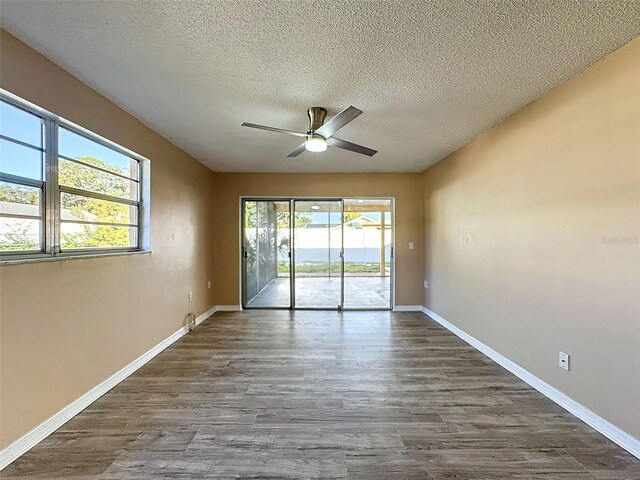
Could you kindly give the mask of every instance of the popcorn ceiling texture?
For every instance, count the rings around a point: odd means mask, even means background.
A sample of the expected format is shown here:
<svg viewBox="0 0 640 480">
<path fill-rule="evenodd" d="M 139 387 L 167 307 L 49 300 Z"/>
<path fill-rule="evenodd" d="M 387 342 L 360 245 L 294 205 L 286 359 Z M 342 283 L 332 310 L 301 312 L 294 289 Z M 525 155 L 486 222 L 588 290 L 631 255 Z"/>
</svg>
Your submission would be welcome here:
<svg viewBox="0 0 640 480">
<path fill-rule="evenodd" d="M 216 171 L 379 172 L 411 172 L 424 170 L 493 125 L 640 34 L 640 2 L 506 1 L 502 2 L 424 1 L 277 1 L 273 0 L 196 2 L 171 0 L 158 2 L 128 1 L 2 2 L 0 14 L 3 27 Z M 306 153 L 292 160 L 285 156 L 301 142 L 296 138 L 239 127 L 245 121 L 301 131 L 307 128 L 306 109 L 310 106 L 324 106 L 331 116 L 351 103 L 366 112 L 335 136 L 380 150 L 373 159 L 332 148 L 322 154 Z"/>
</svg>

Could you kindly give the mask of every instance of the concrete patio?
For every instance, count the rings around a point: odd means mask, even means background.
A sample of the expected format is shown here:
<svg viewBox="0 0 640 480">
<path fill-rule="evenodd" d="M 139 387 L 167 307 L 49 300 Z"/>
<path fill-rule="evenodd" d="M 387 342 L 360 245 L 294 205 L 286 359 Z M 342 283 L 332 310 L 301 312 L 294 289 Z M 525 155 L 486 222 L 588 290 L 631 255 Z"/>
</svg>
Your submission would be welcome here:
<svg viewBox="0 0 640 480">
<path fill-rule="evenodd" d="M 368 276 L 350 276 L 344 278 L 344 308 L 363 309 L 369 308 L 386 309 L 390 308 L 390 277 Z M 295 307 L 300 308 L 337 308 L 340 302 L 341 278 L 337 277 L 296 277 L 295 292 Z M 249 301 L 247 306 L 251 308 L 270 307 L 277 307 L 288 308 L 290 304 L 290 286 L 289 277 L 278 277 L 266 286 L 262 291 Z"/>
</svg>

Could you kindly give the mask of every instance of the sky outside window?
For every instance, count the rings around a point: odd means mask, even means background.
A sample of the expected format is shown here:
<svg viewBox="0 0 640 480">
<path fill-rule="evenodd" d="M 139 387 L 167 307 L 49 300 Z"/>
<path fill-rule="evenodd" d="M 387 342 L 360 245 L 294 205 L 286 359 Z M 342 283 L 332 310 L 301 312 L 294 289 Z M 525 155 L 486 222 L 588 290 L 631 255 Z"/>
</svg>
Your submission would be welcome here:
<svg viewBox="0 0 640 480">
<path fill-rule="evenodd" d="M 107 165 L 105 169 L 137 179 L 137 162 L 129 157 L 97 143 L 60 126 L 59 131 L 59 153 L 67 157 L 74 159 L 81 157 L 99 159 Z M 0 134 L 39 148 L 43 148 L 43 137 L 41 119 L 37 116 L 4 102 L 0 102 Z M 4 140 L 0 140 L 0 171 L 10 174 L 38 180 L 42 179 L 42 161 L 41 153 L 34 149 Z"/>
</svg>

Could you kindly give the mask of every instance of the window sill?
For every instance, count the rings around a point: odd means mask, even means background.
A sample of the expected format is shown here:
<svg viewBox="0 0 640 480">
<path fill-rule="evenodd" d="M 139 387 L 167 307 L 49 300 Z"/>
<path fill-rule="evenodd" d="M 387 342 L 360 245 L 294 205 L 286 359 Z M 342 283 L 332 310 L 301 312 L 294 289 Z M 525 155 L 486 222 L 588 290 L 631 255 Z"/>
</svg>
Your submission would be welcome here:
<svg viewBox="0 0 640 480">
<path fill-rule="evenodd" d="M 115 257 L 119 256 L 136 255 L 151 254 L 152 250 L 137 250 L 135 251 L 107 252 L 72 253 L 55 255 L 55 256 L 43 254 L 42 256 L 37 256 L 25 258 L 0 259 L 0 266 L 44 262 L 52 262 L 70 260 L 74 260 L 92 258 Z"/>
</svg>

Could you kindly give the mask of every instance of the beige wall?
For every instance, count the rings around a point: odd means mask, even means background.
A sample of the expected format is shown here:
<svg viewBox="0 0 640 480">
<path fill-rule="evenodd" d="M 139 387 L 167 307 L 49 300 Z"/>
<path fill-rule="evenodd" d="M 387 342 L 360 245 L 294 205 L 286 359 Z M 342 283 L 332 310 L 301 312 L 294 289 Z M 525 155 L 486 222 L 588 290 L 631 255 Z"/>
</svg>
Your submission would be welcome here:
<svg viewBox="0 0 640 480">
<path fill-rule="evenodd" d="M 240 257 L 239 248 L 240 244 L 239 221 L 241 196 L 323 196 L 347 197 L 352 196 L 395 197 L 396 229 L 396 305 L 416 305 L 422 302 L 422 290 L 423 232 L 422 188 L 419 175 L 415 174 L 273 174 L 217 173 L 215 179 L 215 197 L 217 208 L 217 227 L 214 233 L 216 249 L 219 253 L 216 263 L 215 284 L 215 303 L 219 305 L 238 305 L 240 301 Z M 408 250 L 409 241 L 414 242 L 414 250 Z"/>
<path fill-rule="evenodd" d="M 640 436 L 640 40 L 635 40 L 424 172 L 425 201 L 425 275 L 431 284 L 424 301 L 428 308 L 634 436 Z M 558 350 L 571 354 L 571 372 L 557 367 Z"/>
<path fill-rule="evenodd" d="M 146 127 L 134 118 L 7 33 L 2 31 L 0 49 L 0 84 L 2 88 L 85 127 L 146 157 L 151 160 L 152 222 L 152 254 L 0 266 L 0 355 L 1 367 L 0 448 L 6 446 L 180 328 L 187 311 L 187 293 L 192 289 L 196 315 L 213 306 L 213 291 L 206 288 L 213 271 L 213 251 L 211 243 L 213 172 Z"/>
</svg>

